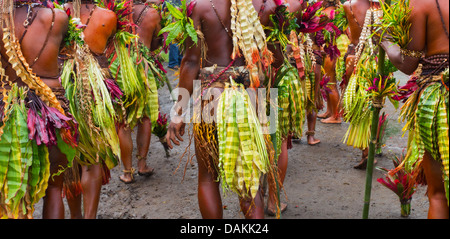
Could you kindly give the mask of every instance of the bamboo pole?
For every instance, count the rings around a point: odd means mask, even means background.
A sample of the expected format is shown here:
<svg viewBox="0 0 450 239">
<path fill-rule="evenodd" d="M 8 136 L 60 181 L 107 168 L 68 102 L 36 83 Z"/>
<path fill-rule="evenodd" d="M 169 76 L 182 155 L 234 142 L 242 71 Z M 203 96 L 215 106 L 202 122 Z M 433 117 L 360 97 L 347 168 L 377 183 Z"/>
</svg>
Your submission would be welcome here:
<svg viewBox="0 0 450 239">
<path fill-rule="evenodd" d="M 381 109 L 379 106 L 373 108 L 372 122 L 371 129 L 371 137 L 369 145 L 369 150 L 367 166 L 366 171 L 366 180 L 365 193 L 363 213 L 363 219 L 368 219 L 369 214 L 371 194 L 374 163 L 376 144 L 377 137 L 376 136 L 378 129 L 379 117 Z M 383 76 L 385 75 L 385 51 L 380 45 L 378 48 L 379 52 L 377 70 L 378 75 Z M 385 0 L 386 4 L 390 5 L 391 0 Z M 378 99 L 380 103 L 384 99 Z"/>
</svg>

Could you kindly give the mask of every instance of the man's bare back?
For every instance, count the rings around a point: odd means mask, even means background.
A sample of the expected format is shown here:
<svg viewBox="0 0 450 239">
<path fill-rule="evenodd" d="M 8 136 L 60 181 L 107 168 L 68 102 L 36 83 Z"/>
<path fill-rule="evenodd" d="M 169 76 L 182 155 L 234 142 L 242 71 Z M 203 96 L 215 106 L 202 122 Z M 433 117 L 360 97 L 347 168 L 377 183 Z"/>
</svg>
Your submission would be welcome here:
<svg viewBox="0 0 450 239">
<path fill-rule="evenodd" d="M 115 13 L 110 10 L 98 7 L 94 9 L 95 4 L 81 4 L 81 22 L 84 24 L 88 23 L 86 28 L 84 30 L 84 40 L 89 47 L 92 52 L 98 55 L 103 54 L 106 48 L 108 41 L 111 36 L 115 34 L 116 29 L 117 25 L 117 18 Z M 69 8 L 72 13 L 74 12 L 72 3 L 68 3 L 64 5 L 65 8 Z"/>
<path fill-rule="evenodd" d="M 231 3 L 230 1 L 222 1 L 221 5 L 218 0 L 212 0 L 217 13 L 214 10 L 210 0 L 198 0 L 191 17 L 193 18 L 195 27 L 199 27 L 204 36 L 208 50 L 207 53 L 206 60 L 203 62 L 204 66 L 210 66 L 216 64 L 219 66 L 227 66 L 232 61 L 231 56 L 233 49 L 232 38 L 229 36 L 232 35 L 231 26 L 231 15 L 230 11 Z M 244 65 L 244 60 L 238 60 L 236 65 Z M 228 31 L 228 33 L 226 32 L 224 26 Z"/>
<path fill-rule="evenodd" d="M 46 8 L 36 7 L 34 11 L 38 11 L 36 17 L 26 32 L 21 44 L 21 49 L 28 64 L 33 64 L 32 68 L 33 72 L 39 76 L 50 87 L 56 87 L 60 86 L 58 79 L 59 73 L 57 58 L 63 38 L 67 31 L 68 23 L 68 19 L 67 14 L 63 11 L 55 9 L 54 24 L 50 32 L 53 16 L 52 9 Z M 18 39 L 22 38 L 25 31 L 23 24 L 27 15 L 27 7 L 18 7 L 15 13 L 15 34 Z M 19 86 L 25 85 L 19 78 L 18 80 L 15 72 L 7 61 L 5 50 L 2 41 L 0 41 L 2 59 L 2 63 L 8 76 L 10 81 L 17 82 Z M 47 42 L 45 41 L 49 33 Z"/>
<path fill-rule="evenodd" d="M 411 50 L 425 53 L 425 56 L 431 56 L 439 54 L 449 54 L 449 39 L 448 35 L 449 29 L 449 2 L 445 0 L 438 0 L 440 11 L 438 10 L 437 1 L 435 0 L 411 0 L 410 3 L 411 12 L 410 23 L 411 21 L 410 35 L 411 41 L 407 47 L 408 50 Z M 400 53 L 399 46 L 393 45 L 389 41 L 383 40 L 381 46 L 385 49 L 389 56 L 390 61 L 402 72 L 409 75 L 413 73 L 418 68 L 420 58 L 406 57 Z"/>
<path fill-rule="evenodd" d="M 346 16 L 348 21 L 349 27 L 351 33 L 349 37 L 352 44 L 356 45 L 355 46 L 359 43 L 359 39 L 364 23 L 367 10 L 370 8 L 370 1 L 368 0 L 350 0 L 344 3 L 344 8 Z"/>
<path fill-rule="evenodd" d="M 156 9 L 151 6 L 154 4 L 159 5 L 163 4 L 161 0 L 146 0 L 147 6 L 143 4 L 146 1 L 142 1 L 142 3 L 134 3 L 133 8 L 133 19 L 134 23 L 138 25 L 136 29 L 136 34 L 139 35 L 139 40 L 148 48 L 153 51 L 160 47 L 162 43 L 162 38 L 158 35 L 161 29 L 161 18 L 159 13 Z M 137 22 L 139 17 L 143 17 L 142 18 L 141 22 Z M 146 11 L 145 8 L 149 8 Z"/>
<path fill-rule="evenodd" d="M 231 55 L 233 50 L 231 23 L 231 13 L 230 9 L 231 5 L 231 1 L 223 1 L 219 4 L 219 0 L 212 0 L 214 7 L 209 0 L 198 0 L 193 12 L 192 17 L 196 26 L 200 26 L 206 40 L 206 44 L 208 48 L 206 61 L 204 62 L 205 66 L 209 66 L 216 64 L 219 66 L 227 66 L 231 61 Z M 264 10 L 261 14 L 261 22 L 264 26 L 269 24 L 269 15 L 272 14 L 276 6 L 273 0 L 268 0 L 265 4 Z M 253 5 L 258 14 L 263 4 L 263 0 L 254 0 Z M 236 66 L 244 65 L 244 58 L 238 58 L 235 63 Z"/>
<path fill-rule="evenodd" d="M 438 0 L 442 15 L 442 18 L 445 24 L 443 28 L 441 17 L 435 0 L 410 0 L 410 7 L 413 8 L 411 19 L 412 26 L 410 32 L 412 40 L 410 47 L 415 50 L 425 51 L 426 56 L 430 56 L 443 53 L 449 53 L 449 39 L 445 32 L 444 27 L 448 34 L 449 30 L 449 1 L 445 0 Z"/>
<path fill-rule="evenodd" d="M 158 11 L 150 6 L 142 4 L 137 5 L 136 3 L 133 7 L 133 19 L 134 23 L 138 25 L 136 28 L 136 34 L 139 35 L 139 39 L 145 46 L 151 50 L 155 50 L 159 47 L 162 42 L 158 39 L 158 34 L 161 29 L 161 24 L 160 26 L 161 19 Z M 143 19 L 138 19 L 141 17 Z"/>
</svg>

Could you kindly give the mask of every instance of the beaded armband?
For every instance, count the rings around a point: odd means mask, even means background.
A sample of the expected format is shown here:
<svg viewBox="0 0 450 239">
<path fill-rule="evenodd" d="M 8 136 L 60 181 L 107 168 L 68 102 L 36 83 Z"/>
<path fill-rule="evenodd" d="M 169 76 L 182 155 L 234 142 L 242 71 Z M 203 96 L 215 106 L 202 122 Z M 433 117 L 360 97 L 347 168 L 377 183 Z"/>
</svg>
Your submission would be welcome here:
<svg viewBox="0 0 450 239">
<path fill-rule="evenodd" d="M 400 51 L 402 55 L 403 56 L 407 56 L 415 58 L 421 58 L 423 56 L 423 52 L 421 51 L 417 51 L 406 49 L 401 48 Z"/>
</svg>

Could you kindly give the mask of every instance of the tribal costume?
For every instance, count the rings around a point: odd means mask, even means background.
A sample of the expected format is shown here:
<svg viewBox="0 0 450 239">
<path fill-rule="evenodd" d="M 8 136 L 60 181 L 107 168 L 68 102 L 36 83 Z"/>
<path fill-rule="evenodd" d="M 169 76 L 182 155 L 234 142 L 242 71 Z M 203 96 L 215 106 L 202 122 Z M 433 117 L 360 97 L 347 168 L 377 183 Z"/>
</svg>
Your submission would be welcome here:
<svg viewBox="0 0 450 239">
<path fill-rule="evenodd" d="M 278 2 L 274 13 L 269 16 L 272 23 L 270 27 L 266 27 L 268 43 L 273 45 L 273 48 L 280 51 L 282 58 L 278 60 L 283 61 L 280 67 L 276 68 L 270 65 L 266 71 L 269 79 L 265 81 L 266 90 L 270 91 L 270 88 L 278 88 L 278 104 L 277 135 L 277 142 L 276 153 L 280 154 L 282 141 L 288 140 L 288 145 L 291 145 L 290 137 L 301 138 L 302 134 L 305 115 L 305 96 L 299 73 L 296 68 L 294 55 L 289 56 L 285 54 L 287 44 L 295 45 L 295 49 L 298 49 L 298 40 L 295 31 L 296 25 L 292 23 L 297 21 L 295 14 L 289 12 L 286 4 Z M 261 9 L 260 14 L 263 14 Z"/>
<path fill-rule="evenodd" d="M 305 115 L 305 96 L 304 92 L 297 69 L 289 63 L 284 63 L 277 71 L 275 78 L 276 86 L 278 90 L 278 106 L 279 110 L 278 115 L 278 128 L 281 134 L 281 141 L 291 136 L 298 138 L 301 138 L 302 134 L 303 126 Z M 280 153 L 280 150 L 276 151 Z"/>
<path fill-rule="evenodd" d="M 129 78 L 124 77 L 123 72 L 125 70 L 120 63 L 119 57 L 129 58 L 124 60 L 132 62 L 132 69 L 127 68 L 128 74 L 132 74 L 136 79 L 134 87 L 135 91 L 127 95 L 127 91 L 125 90 L 122 99 L 124 108 L 118 106 L 117 110 L 119 117 L 118 122 L 126 125 L 132 129 L 136 126 L 137 122 L 144 117 L 148 117 L 152 123 L 152 127 L 154 127 L 159 115 L 159 110 L 158 89 L 156 79 L 160 79 L 166 77 L 165 73 L 160 70 L 152 57 L 149 49 L 142 43 L 135 39 L 134 38 L 129 46 L 129 56 L 118 56 L 111 64 L 110 68 L 118 84 L 121 89 L 128 89 L 130 82 L 126 82 Z M 119 50 L 121 54 L 128 54 L 127 51 L 123 51 Z M 117 45 L 118 48 L 123 47 Z"/>
<path fill-rule="evenodd" d="M 226 28 L 217 12 L 213 3 L 210 4 L 216 12 L 217 17 L 233 41 L 233 50 L 231 63 L 226 67 L 220 67 L 214 66 L 201 68 L 199 78 L 202 82 L 201 92 L 200 96 L 214 94 L 214 89 L 220 89 L 220 97 L 213 99 L 217 103 L 215 109 L 215 116 L 211 116 L 210 100 L 194 99 L 194 107 L 198 106 L 196 101 L 201 100 L 200 106 L 201 110 L 194 110 L 194 135 L 198 157 L 202 156 L 204 162 L 208 162 L 208 168 L 217 172 L 224 191 L 231 190 L 243 198 L 256 198 L 260 183 L 260 177 L 266 173 L 273 173 L 271 162 L 274 158 L 274 152 L 269 135 L 263 135 L 261 125 L 246 89 L 247 88 L 257 89 L 260 85 L 262 64 L 272 64 L 272 53 L 268 51 L 264 32 L 251 1 L 247 0 L 232 0 L 231 5 L 231 32 Z M 207 47 L 202 35 L 198 29 L 197 31 L 202 49 L 202 58 L 204 58 Z M 246 66 L 232 66 L 239 55 L 246 59 Z M 200 62 L 206 62 L 205 58 Z"/>
<path fill-rule="evenodd" d="M 250 196 L 255 197 L 258 189 L 261 175 L 268 172 L 270 167 L 269 156 L 273 160 L 273 150 L 267 151 L 266 147 L 272 147 L 268 135 L 263 136 L 260 124 L 245 88 L 250 86 L 250 79 L 248 70 L 244 67 L 213 67 L 202 68 L 199 75 L 202 85 L 202 96 L 215 95 L 214 89 L 220 91 L 220 97 L 213 100 L 201 100 L 201 112 L 194 111 L 194 134 L 196 153 L 204 159 L 212 159 L 213 165 L 207 165 L 210 170 L 216 170 L 219 174 L 224 189 L 229 189 L 243 197 Z M 217 117 L 211 116 L 211 105 L 215 105 L 214 109 Z M 206 164 L 210 164 L 210 160 L 205 160 Z"/>
<path fill-rule="evenodd" d="M 372 113 L 369 93 L 365 90 L 368 88 L 368 84 L 364 77 L 369 79 L 373 79 L 372 72 L 377 67 L 375 59 L 367 53 L 364 53 L 360 60 L 360 62 L 352 75 L 344 94 L 343 99 L 344 120 L 350 123 L 348 130 L 344 138 L 348 146 L 352 146 L 363 150 L 369 147 L 371 121 Z"/>
<path fill-rule="evenodd" d="M 119 117 L 118 122 L 132 129 L 136 126 L 137 122 L 144 117 L 148 117 L 152 124 L 152 128 L 154 128 L 159 114 L 158 85 L 157 78 L 162 82 L 165 82 L 166 75 L 153 58 L 152 53 L 137 37 L 124 41 L 117 37 L 125 32 L 134 34 L 151 6 L 146 4 L 144 8 L 138 15 L 138 19 L 134 22 L 133 27 L 125 27 L 116 34 L 116 40 L 114 43 L 114 53 L 110 57 L 110 69 L 120 88 L 124 90 L 124 94 L 122 97 L 123 107 L 118 107 Z M 127 4 L 126 8 L 133 8 L 132 4 Z M 132 19 L 132 14 L 128 14 L 127 18 Z M 137 3 L 142 4 L 139 0 Z"/>
<path fill-rule="evenodd" d="M 0 1 L 1 16 L 0 21 L 3 36 L 2 43 L 7 56 L 0 54 L 0 76 L 2 87 L 0 98 L 0 198 L 0 218 L 32 218 L 35 205 L 45 194 L 50 176 L 50 167 L 49 148 L 57 146 L 70 162 L 74 158 L 76 143 L 77 124 L 65 110 L 67 101 L 63 96 L 64 92 L 61 88 L 51 89 L 33 72 L 30 66 L 26 61 L 21 49 L 21 45 L 15 34 L 14 21 L 14 8 L 13 1 Z M 15 80 L 8 79 L 3 68 L 4 63 L 11 66 L 17 76 Z M 27 2 L 16 2 L 20 4 L 28 4 L 36 6 L 31 0 Z M 23 82 L 26 86 L 17 86 L 16 80 Z M 66 165 L 57 165 L 57 166 L 65 169 Z M 38 56 L 31 65 L 38 61 Z"/>
<path fill-rule="evenodd" d="M 323 57 L 322 53 L 318 50 L 313 49 L 314 44 L 311 38 L 310 33 L 304 34 L 301 33 L 299 36 L 300 43 L 300 47 L 303 47 L 302 52 L 304 62 L 302 66 L 304 70 L 301 74 L 305 75 L 305 80 L 301 82 L 304 88 L 305 96 L 305 106 L 306 112 L 316 112 L 321 109 L 317 109 L 316 100 L 323 100 L 316 95 L 316 84 L 318 84 L 315 71 L 316 67 L 322 67 L 323 63 Z M 315 131 L 307 131 L 306 136 L 315 135 Z"/>
<path fill-rule="evenodd" d="M 200 113 L 202 114 L 195 114 L 194 117 L 196 123 L 194 125 L 194 136 L 197 153 L 201 155 L 202 158 L 207 158 L 211 157 L 214 161 L 215 165 L 208 165 L 208 168 L 213 169 L 217 169 L 219 154 L 218 147 L 217 128 L 215 123 L 204 123 L 207 122 L 213 122 L 214 119 L 207 114 Z M 230 83 L 230 77 L 234 80 L 247 86 L 249 86 L 248 72 L 245 71 L 245 67 L 232 67 L 228 68 L 215 66 L 217 67 L 205 67 L 201 69 L 198 77 L 201 82 L 201 89 L 203 89 L 203 95 L 215 94 L 211 89 L 218 89 L 222 93 L 226 83 Z M 209 100 L 201 100 L 201 113 L 206 105 L 208 105 L 213 101 Z M 218 99 L 214 99 L 214 105 L 218 105 Z"/>
<path fill-rule="evenodd" d="M 355 69 L 351 76 L 342 99 L 342 104 L 344 112 L 344 120 L 350 124 L 344 139 L 347 145 L 364 150 L 369 147 L 372 112 L 372 107 L 381 107 L 385 102 L 377 102 L 370 92 L 371 84 L 379 77 L 377 73 L 377 66 L 376 55 L 373 53 L 375 48 L 370 37 L 372 24 L 379 18 L 381 11 L 371 8 L 366 11 L 366 17 L 362 33 L 361 34 L 360 41 L 356 49 Z M 384 82 L 392 76 L 389 76 L 385 79 L 381 79 Z"/>
<path fill-rule="evenodd" d="M 298 48 L 294 52 L 294 56 L 296 59 L 296 64 L 300 77 L 306 80 L 301 84 L 304 85 L 305 99 L 305 107 L 308 112 L 321 110 L 316 108 L 316 100 L 322 100 L 316 94 L 316 75 L 315 73 L 316 65 L 322 66 L 323 64 L 324 53 L 320 49 L 324 44 L 331 49 L 335 48 L 332 41 L 331 41 L 335 34 L 334 33 L 335 29 L 333 23 L 328 21 L 328 19 L 321 21 L 324 16 L 320 16 L 316 13 L 321 9 L 322 2 L 317 2 L 315 3 L 308 3 L 308 6 L 303 10 L 301 22 L 297 39 L 291 34 L 290 40 L 293 41 L 298 42 Z M 325 27 L 334 32 L 332 33 L 326 33 L 328 42 L 325 42 L 323 30 L 325 32 Z M 306 135 L 314 135 L 315 131 L 308 131 Z"/>
<path fill-rule="evenodd" d="M 434 159 L 442 163 L 442 174 L 445 185 L 447 200 L 449 199 L 449 111 L 448 102 L 449 104 L 449 54 L 438 55 L 425 57 L 420 60 L 420 66 L 413 76 L 417 85 L 414 86 L 415 90 L 409 97 L 402 108 L 400 116 L 402 120 L 406 120 L 406 124 L 403 130 L 409 130 L 408 141 L 408 149 L 405 161 L 403 165 L 407 171 L 412 171 L 417 183 L 426 183 L 422 174 L 421 165 L 425 151 L 429 152 Z"/>
<path fill-rule="evenodd" d="M 101 67 L 97 59 L 84 41 L 73 41 L 69 51 L 68 58 L 64 63 L 63 72 L 61 78 L 62 84 L 66 91 L 66 95 L 70 102 L 70 110 L 79 124 L 79 141 L 77 158 L 80 165 L 89 165 L 103 163 L 110 169 L 116 166 L 120 157 L 120 153 L 119 142 L 115 127 L 115 120 L 117 117 L 114 107 L 114 102 L 121 94 L 120 89 L 116 86 L 112 80 L 108 79 L 108 72 Z M 74 1 L 73 7 L 74 11 L 74 18 L 71 18 L 70 24 L 75 24 L 79 21 L 81 5 L 79 1 Z M 88 24 L 96 6 L 90 12 Z"/>
</svg>

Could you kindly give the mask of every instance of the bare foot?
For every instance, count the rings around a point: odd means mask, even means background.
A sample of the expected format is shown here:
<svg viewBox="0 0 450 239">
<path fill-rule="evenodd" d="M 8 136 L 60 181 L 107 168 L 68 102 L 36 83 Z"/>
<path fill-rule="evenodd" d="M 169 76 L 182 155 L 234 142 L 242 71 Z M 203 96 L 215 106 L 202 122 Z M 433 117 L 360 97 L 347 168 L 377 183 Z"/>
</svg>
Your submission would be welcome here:
<svg viewBox="0 0 450 239">
<path fill-rule="evenodd" d="M 367 167 L 368 158 L 367 157 L 363 159 L 361 159 L 361 160 L 358 164 L 353 167 L 356 169 L 365 170 Z M 374 164 L 378 163 L 377 162 L 377 160 L 374 160 Z"/>
<path fill-rule="evenodd" d="M 269 206 L 266 209 L 266 214 L 270 216 L 276 216 L 277 211 L 275 207 L 275 205 L 270 205 L 272 206 L 267 205 Z M 286 211 L 287 209 L 287 204 L 283 203 L 281 203 L 280 208 L 280 213 L 282 213 Z"/>
<path fill-rule="evenodd" d="M 312 146 L 313 145 L 315 145 L 321 142 L 320 140 L 316 139 L 315 138 L 313 135 L 309 135 L 308 134 L 307 139 L 308 144 Z"/>
<path fill-rule="evenodd" d="M 317 118 L 323 118 L 323 119 L 327 118 L 331 116 L 330 112 L 326 111 L 328 112 L 321 113 L 323 114 L 319 114 L 318 113 Z"/>
<path fill-rule="evenodd" d="M 134 171 L 133 169 L 131 170 L 123 170 L 124 174 L 120 176 L 119 177 L 120 181 L 121 181 L 126 184 L 134 183 L 135 181 L 134 177 L 133 175 Z"/>
<path fill-rule="evenodd" d="M 139 158 L 138 156 L 138 174 L 141 176 L 148 176 L 146 177 L 153 175 L 155 170 L 147 165 L 146 162 L 145 158 Z"/>
<path fill-rule="evenodd" d="M 338 124 L 342 123 L 342 121 L 340 117 L 336 117 L 330 116 L 332 117 L 329 117 L 325 119 L 319 120 L 323 123 L 328 124 Z"/>
</svg>

